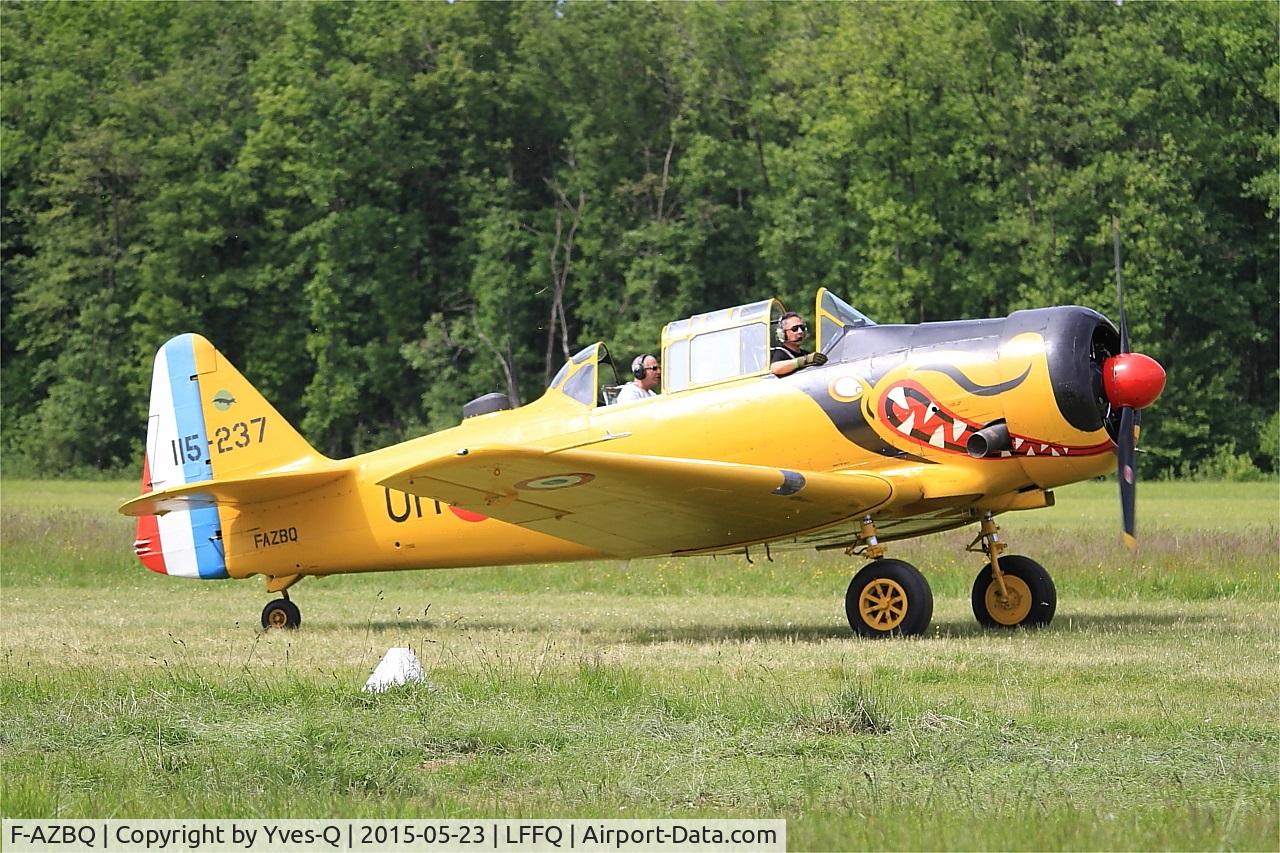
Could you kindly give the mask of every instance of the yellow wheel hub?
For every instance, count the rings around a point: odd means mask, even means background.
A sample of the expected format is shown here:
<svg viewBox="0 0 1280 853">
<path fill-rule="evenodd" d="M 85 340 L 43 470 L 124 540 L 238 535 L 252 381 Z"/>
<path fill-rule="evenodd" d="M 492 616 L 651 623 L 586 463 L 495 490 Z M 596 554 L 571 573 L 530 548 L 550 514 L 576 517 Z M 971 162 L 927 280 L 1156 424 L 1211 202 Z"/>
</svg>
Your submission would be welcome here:
<svg viewBox="0 0 1280 853">
<path fill-rule="evenodd" d="M 999 592 L 999 584 L 993 579 L 986 590 L 985 603 L 988 613 L 999 625 L 1014 626 L 1021 624 L 1029 615 L 1033 604 L 1033 597 L 1027 583 L 1020 578 L 1010 574 L 1004 574 L 1003 577 L 1008 596 L 1002 601 Z"/>
<path fill-rule="evenodd" d="M 277 608 L 272 610 L 268 617 L 268 621 L 272 627 L 279 628 L 286 627 L 288 620 L 288 615 L 283 608 Z"/>
<path fill-rule="evenodd" d="M 908 597 L 903 587 L 895 581 L 887 578 L 880 578 L 873 581 L 862 590 L 858 600 L 859 613 L 865 624 L 879 631 L 891 631 L 899 627 L 905 618 L 908 608 Z"/>
</svg>

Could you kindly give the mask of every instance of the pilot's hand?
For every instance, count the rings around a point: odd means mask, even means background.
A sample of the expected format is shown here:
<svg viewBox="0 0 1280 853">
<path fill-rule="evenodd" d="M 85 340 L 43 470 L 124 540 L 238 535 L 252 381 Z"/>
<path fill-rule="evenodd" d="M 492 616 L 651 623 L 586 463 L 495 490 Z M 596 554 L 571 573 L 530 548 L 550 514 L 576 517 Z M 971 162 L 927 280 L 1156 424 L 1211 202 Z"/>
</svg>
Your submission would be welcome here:
<svg viewBox="0 0 1280 853">
<path fill-rule="evenodd" d="M 797 359 L 798 368 L 804 368 L 813 365 L 821 366 L 828 362 L 828 358 L 823 352 L 815 352 Z"/>
</svg>

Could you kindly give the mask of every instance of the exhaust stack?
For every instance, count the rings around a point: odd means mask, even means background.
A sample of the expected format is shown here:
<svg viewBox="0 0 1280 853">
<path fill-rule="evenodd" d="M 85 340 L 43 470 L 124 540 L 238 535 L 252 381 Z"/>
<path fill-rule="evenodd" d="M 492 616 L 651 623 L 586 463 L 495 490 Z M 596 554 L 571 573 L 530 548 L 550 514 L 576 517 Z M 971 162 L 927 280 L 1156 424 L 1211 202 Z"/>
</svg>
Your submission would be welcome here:
<svg viewBox="0 0 1280 853">
<path fill-rule="evenodd" d="M 966 444 L 966 448 L 971 457 L 979 459 L 994 456 L 1010 448 L 1011 442 L 1006 422 L 1001 421 L 993 424 L 971 435 Z"/>
</svg>

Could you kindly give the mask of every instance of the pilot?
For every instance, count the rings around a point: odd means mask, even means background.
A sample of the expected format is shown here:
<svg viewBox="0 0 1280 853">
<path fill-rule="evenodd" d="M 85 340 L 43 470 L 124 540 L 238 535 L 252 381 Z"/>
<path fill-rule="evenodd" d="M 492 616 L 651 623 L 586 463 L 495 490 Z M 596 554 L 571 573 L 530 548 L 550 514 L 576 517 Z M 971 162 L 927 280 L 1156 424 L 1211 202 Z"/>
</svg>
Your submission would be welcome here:
<svg viewBox="0 0 1280 853">
<path fill-rule="evenodd" d="M 654 355 L 646 353 L 635 358 L 632 363 L 633 380 L 622 386 L 615 402 L 619 404 L 658 396 L 654 389 L 661 384 L 661 367 L 657 359 Z"/>
<path fill-rule="evenodd" d="M 786 376 L 812 365 L 822 365 L 827 363 L 828 357 L 822 352 L 810 353 L 801 347 L 809 328 L 802 317 L 794 312 L 785 312 L 777 323 L 775 334 L 778 345 L 773 347 L 770 354 L 771 372 L 776 376 Z"/>
</svg>

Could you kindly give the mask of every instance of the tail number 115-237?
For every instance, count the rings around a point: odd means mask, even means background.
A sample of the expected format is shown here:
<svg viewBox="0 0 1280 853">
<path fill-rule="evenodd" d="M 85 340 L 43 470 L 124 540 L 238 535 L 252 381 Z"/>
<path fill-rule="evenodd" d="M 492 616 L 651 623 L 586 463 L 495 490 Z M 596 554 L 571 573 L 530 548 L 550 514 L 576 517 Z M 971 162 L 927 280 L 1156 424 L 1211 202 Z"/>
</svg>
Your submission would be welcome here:
<svg viewBox="0 0 1280 853">
<path fill-rule="evenodd" d="M 266 417 L 255 417 L 246 422 L 239 422 L 217 427 L 212 438 L 207 443 L 209 448 L 221 455 L 257 443 L 262 443 L 265 437 Z M 199 434 L 191 434 L 170 441 L 174 462 L 180 465 L 183 461 L 198 462 L 204 456 Z"/>
</svg>

